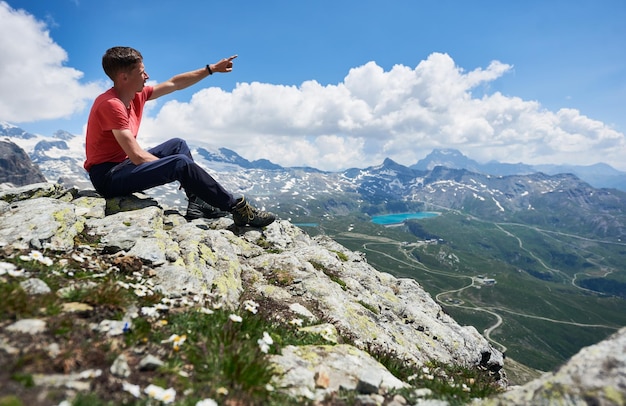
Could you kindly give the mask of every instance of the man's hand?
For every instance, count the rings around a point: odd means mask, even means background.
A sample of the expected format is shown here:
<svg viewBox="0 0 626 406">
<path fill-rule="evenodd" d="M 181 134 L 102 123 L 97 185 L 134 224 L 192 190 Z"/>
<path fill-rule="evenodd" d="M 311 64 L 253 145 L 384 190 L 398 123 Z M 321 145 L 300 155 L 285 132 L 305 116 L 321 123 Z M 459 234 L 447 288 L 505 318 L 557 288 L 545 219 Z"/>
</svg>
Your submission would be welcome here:
<svg viewBox="0 0 626 406">
<path fill-rule="evenodd" d="M 231 72 L 233 67 L 233 63 L 232 61 L 239 55 L 234 55 L 228 58 L 225 58 L 214 64 L 210 64 L 209 66 L 211 70 L 211 72 L 215 73 L 216 72 Z"/>
<path fill-rule="evenodd" d="M 208 74 L 206 67 L 177 75 L 166 81 L 158 84 L 154 86 L 152 94 L 148 100 L 153 100 L 164 95 L 171 93 L 174 91 L 183 89 L 195 84 L 209 75 Z M 208 65 L 212 73 L 219 72 L 227 73 L 232 71 L 233 64 L 232 62 L 238 55 L 234 55 L 228 58 L 225 58 L 214 64 Z"/>
</svg>

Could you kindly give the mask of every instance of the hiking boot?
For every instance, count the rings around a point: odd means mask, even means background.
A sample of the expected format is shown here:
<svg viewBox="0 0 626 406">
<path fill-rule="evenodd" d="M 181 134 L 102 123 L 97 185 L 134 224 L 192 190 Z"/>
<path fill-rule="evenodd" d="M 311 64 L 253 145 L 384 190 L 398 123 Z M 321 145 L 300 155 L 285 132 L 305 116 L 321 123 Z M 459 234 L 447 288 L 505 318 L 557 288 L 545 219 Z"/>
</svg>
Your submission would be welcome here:
<svg viewBox="0 0 626 406">
<path fill-rule="evenodd" d="M 268 225 L 275 221 L 276 218 L 274 214 L 267 212 L 258 210 L 250 205 L 243 196 L 237 200 L 235 205 L 231 210 L 234 222 L 236 226 L 242 226 L 249 225 L 253 227 L 263 227 Z"/>
<path fill-rule="evenodd" d="M 202 200 L 196 196 L 190 196 L 189 199 L 187 210 L 185 217 L 189 221 L 200 218 L 204 218 L 213 219 L 223 217 L 228 215 L 229 213 L 212 206 Z"/>
</svg>

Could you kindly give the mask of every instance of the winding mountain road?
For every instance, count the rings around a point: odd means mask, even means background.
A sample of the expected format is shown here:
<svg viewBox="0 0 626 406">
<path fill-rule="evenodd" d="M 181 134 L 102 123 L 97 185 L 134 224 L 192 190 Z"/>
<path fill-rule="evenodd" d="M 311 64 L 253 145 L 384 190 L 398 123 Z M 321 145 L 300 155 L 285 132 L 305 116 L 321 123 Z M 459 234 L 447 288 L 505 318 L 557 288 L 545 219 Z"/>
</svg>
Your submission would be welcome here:
<svg viewBox="0 0 626 406">
<path fill-rule="evenodd" d="M 504 344 L 495 340 L 491 335 L 504 323 L 503 313 L 555 323 L 590 328 L 603 328 L 617 330 L 618 326 L 582 323 L 556 319 L 519 312 L 501 307 L 497 307 L 472 304 L 468 306 L 459 296 L 464 290 L 477 287 L 477 276 L 461 275 L 443 271 L 433 270 L 410 255 L 410 251 L 406 249 L 407 245 L 389 238 L 349 232 L 345 232 L 338 235 L 342 238 L 368 242 L 361 244 L 365 252 L 372 252 L 404 265 L 421 270 L 425 272 L 457 279 L 465 279 L 469 282 L 460 288 L 449 290 L 436 294 L 435 300 L 442 305 L 451 306 L 468 310 L 484 312 L 494 317 L 495 322 L 483 331 L 483 336 L 502 352 L 506 352 L 507 348 Z M 549 271 L 570 278 L 561 271 L 548 267 L 544 262 L 533 253 L 524 247 L 521 239 L 511 232 L 502 228 L 500 224 L 495 226 L 508 236 L 517 239 L 520 248 L 530 255 Z M 396 249 L 403 259 L 390 254 L 389 246 Z M 571 280 L 573 285 L 582 290 L 587 290 L 574 284 L 576 277 Z M 533 227 L 529 227 L 540 233 L 546 231 Z M 388 248 L 384 250 L 374 248 L 376 246 L 385 246 Z M 451 299 L 454 294 L 455 298 Z M 571 235 L 566 236 L 575 237 Z"/>
</svg>

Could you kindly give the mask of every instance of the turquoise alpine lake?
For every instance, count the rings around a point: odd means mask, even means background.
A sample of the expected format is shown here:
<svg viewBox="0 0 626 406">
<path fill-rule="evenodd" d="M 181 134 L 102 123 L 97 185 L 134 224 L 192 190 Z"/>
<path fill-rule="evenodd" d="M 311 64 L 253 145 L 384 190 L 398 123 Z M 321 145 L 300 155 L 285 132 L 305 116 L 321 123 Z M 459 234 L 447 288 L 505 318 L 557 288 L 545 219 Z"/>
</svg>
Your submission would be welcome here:
<svg viewBox="0 0 626 406">
<path fill-rule="evenodd" d="M 388 225 L 399 224 L 408 219 L 422 219 L 435 217 L 439 215 L 439 213 L 433 212 L 417 212 L 413 213 L 399 213 L 383 215 L 373 216 L 371 221 L 376 224 L 383 225 Z"/>
<path fill-rule="evenodd" d="M 293 225 L 300 227 L 316 227 L 320 224 L 316 223 L 293 223 Z"/>
</svg>

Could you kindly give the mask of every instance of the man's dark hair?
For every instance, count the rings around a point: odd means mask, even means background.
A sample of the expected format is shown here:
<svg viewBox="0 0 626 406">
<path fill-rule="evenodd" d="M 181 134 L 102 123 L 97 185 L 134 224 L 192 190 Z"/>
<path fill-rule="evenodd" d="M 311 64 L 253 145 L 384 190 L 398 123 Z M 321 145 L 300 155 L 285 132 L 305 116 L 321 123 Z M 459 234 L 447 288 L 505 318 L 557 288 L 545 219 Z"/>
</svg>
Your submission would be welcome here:
<svg viewBox="0 0 626 406">
<path fill-rule="evenodd" d="M 137 63 L 142 61 L 143 58 L 140 52 L 132 48 L 119 46 L 117 47 L 112 47 L 106 51 L 102 58 L 102 65 L 105 72 L 111 80 L 115 80 L 115 76 L 120 72 L 128 71 L 132 70 Z"/>
</svg>

